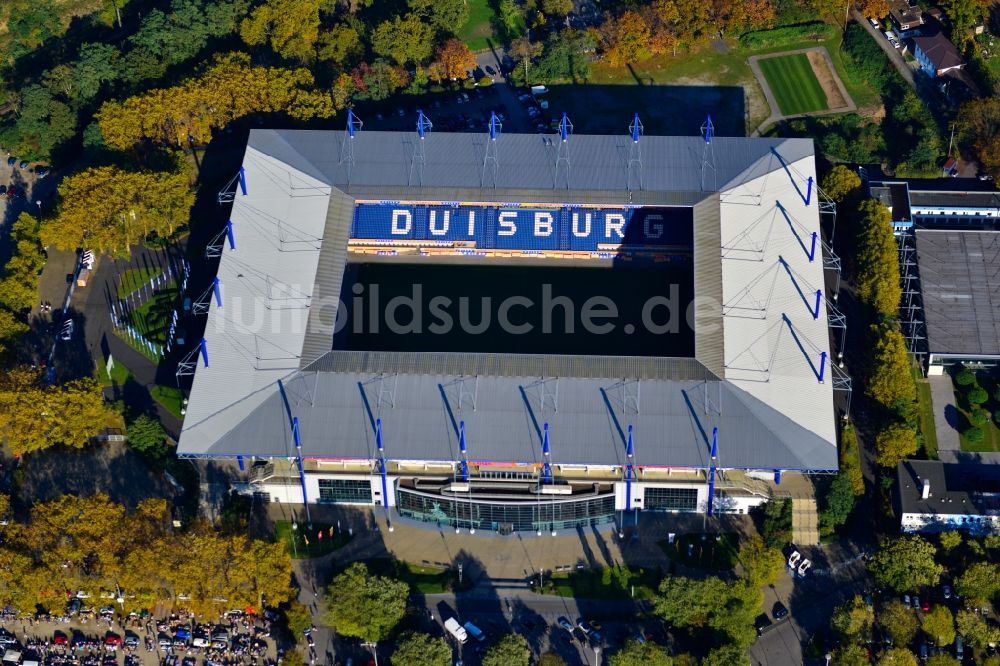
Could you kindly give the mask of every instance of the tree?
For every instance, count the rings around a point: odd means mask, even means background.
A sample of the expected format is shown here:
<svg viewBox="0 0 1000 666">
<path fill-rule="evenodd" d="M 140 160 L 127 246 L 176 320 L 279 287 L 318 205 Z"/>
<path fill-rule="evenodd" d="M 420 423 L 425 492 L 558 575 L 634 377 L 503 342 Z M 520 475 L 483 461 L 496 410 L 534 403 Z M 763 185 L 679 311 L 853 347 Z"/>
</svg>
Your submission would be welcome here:
<svg viewBox="0 0 1000 666">
<path fill-rule="evenodd" d="M 651 35 L 649 27 L 646 23 L 641 14 L 635 11 L 626 11 L 620 16 L 606 21 L 602 27 L 606 55 L 609 62 L 614 66 L 621 66 L 650 58 L 651 53 L 649 47 Z"/>
<path fill-rule="evenodd" d="M 883 652 L 878 661 L 876 666 L 917 666 L 917 661 L 915 656 L 907 649 L 903 647 L 892 648 Z"/>
<path fill-rule="evenodd" d="M 870 662 L 865 649 L 856 644 L 843 645 L 832 652 L 831 666 L 867 666 Z"/>
<path fill-rule="evenodd" d="M 880 19 L 889 15 L 890 7 L 888 0 L 857 0 L 857 9 L 865 16 Z"/>
<path fill-rule="evenodd" d="M 8 310 L 0 309 L 0 358 L 3 358 L 19 338 L 29 330 L 29 327 Z"/>
<path fill-rule="evenodd" d="M 452 660 L 452 651 L 451 647 L 444 638 L 434 637 L 422 632 L 408 632 L 401 637 L 397 648 L 391 657 L 394 664 L 418 666 L 451 666 Z"/>
<path fill-rule="evenodd" d="M 856 431 L 850 423 L 844 425 L 841 431 L 840 464 L 840 473 L 848 476 L 853 495 L 858 498 L 865 493 L 864 479 L 860 462 L 860 454 Z"/>
<path fill-rule="evenodd" d="M 129 424 L 127 429 L 128 443 L 135 450 L 154 462 L 157 466 L 161 466 L 165 463 L 168 453 L 168 449 L 166 445 L 166 433 L 158 420 L 145 414 L 141 414 Z"/>
<path fill-rule="evenodd" d="M 750 663 L 748 654 L 746 649 L 735 643 L 728 643 L 711 649 L 706 656 L 701 662 L 701 666 L 749 666 Z"/>
<path fill-rule="evenodd" d="M 901 297 L 900 277 L 898 261 L 898 252 L 891 224 L 891 214 L 882 203 L 874 199 L 865 199 L 858 207 L 860 230 L 858 240 L 856 285 L 859 298 L 874 309 L 876 313 L 884 317 L 894 317 L 898 310 Z"/>
<path fill-rule="evenodd" d="M 762 529 L 762 536 L 767 547 L 781 549 L 791 542 L 792 508 L 790 499 L 772 499 L 764 504 L 763 511 L 764 515 Z"/>
<path fill-rule="evenodd" d="M 57 217 L 46 222 L 40 231 L 44 243 L 68 251 L 85 246 L 96 252 L 127 256 L 131 245 L 141 242 L 151 236 L 168 237 L 188 222 L 190 210 L 194 203 L 194 195 L 189 184 L 189 169 L 179 163 L 177 171 L 127 171 L 114 166 L 92 167 L 67 177 L 59 185 L 59 204 Z"/>
<path fill-rule="evenodd" d="M 75 380 L 60 385 L 45 382 L 40 371 L 18 366 L 0 377 L 0 440 L 4 441 L 15 455 L 22 455 L 28 452 L 58 445 L 81 448 L 105 428 L 122 426 L 121 417 L 106 404 L 100 386 L 91 378 Z"/>
<path fill-rule="evenodd" d="M 956 530 L 949 530 L 940 533 L 939 538 L 941 547 L 946 553 L 950 552 L 961 545 L 963 540 L 960 532 Z"/>
<path fill-rule="evenodd" d="M 266 2 L 254 8 L 250 15 L 240 23 L 240 35 L 244 42 L 251 46 L 257 46 L 267 43 L 280 56 L 305 62 L 312 59 L 319 36 L 321 0 L 266 0 Z"/>
<path fill-rule="evenodd" d="M 900 592 L 924 586 L 932 586 L 938 583 L 943 568 L 934 561 L 935 547 L 923 538 L 918 536 L 904 536 L 887 541 L 873 556 L 869 569 L 878 584 L 886 586 Z"/>
<path fill-rule="evenodd" d="M 947 654 L 935 654 L 930 656 L 925 662 L 925 666 L 961 666 L 958 660 Z"/>
<path fill-rule="evenodd" d="M 857 173 L 843 165 L 836 165 L 822 180 L 822 188 L 825 193 L 838 204 L 843 203 L 850 198 L 855 196 L 861 189 L 861 180 Z"/>
<path fill-rule="evenodd" d="M 960 134 L 963 143 L 972 148 L 985 170 L 1000 182 L 1000 100 L 995 95 L 974 99 L 962 105 L 958 114 Z"/>
<path fill-rule="evenodd" d="M 0 284 L 0 304 L 15 314 L 20 314 L 32 307 L 37 299 L 38 276 L 45 263 L 45 258 L 39 238 L 39 222 L 35 217 L 27 213 L 21 213 L 12 225 L 10 233 L 10 245 L 14 250 L 12 255 L 7 261 Z M 6 330 L 9 336 L 15 334 L 19 327 L 12 321 Z"/>
<path fill-rule="evenodd" d="M 992 601 L 1000 590 L 1000 565 L 989 562 L 982 561 L 974 563 L 967 567 L 965 571 L 955 579 L 955 588 L 959 595 L 966 599 L 968 603 L 978 606 Z"/>
<path fill-rule="evenodd" d="M 835 529 L 846 522 L 855 505 L 855 496 L 851 476 L 843 471 L 833 477 L 829 486 L 821 498 L 820 525 L 822 531 L 826 534 L 832 534 Z"/>
<path fill-rule="evenodd" d="M 453 38 L 444 43 L 438 50 L 436 56 L 436 62 L 441 63 L 445 77 L 452 79 L 464 78 L 467 71 L 476 68 L 476 57 L 465 43 L 458 39 Z"/>
<path fill-rule="evenodd" d="M 515 0 L 499 0 L 497 5 L 498 9 L 497 14 L 500 31 L 507 42 L 511 41 L 522 36 L 526 29 L 524 15 Z"/>
<path fill-rule="evenodd" d="M 538 662 L 538 666 L 567 666 L 566 661 L 557 653 L 549 651 L 540 655 Z"/>
<path fill-rule="evenodd" d="M 910 370 L 910 362 L 905 341 L 897 326 L 886 323 L 871 325 L 869 334 L 871 341 L 871 347 L 868 370 L 868 385 L 866 391 L 868 396 L 887 409 L 899 409 L 913 403 L 916 398 L 916 385 Z"/>
<path fill-rule="evenodd" d="M 759 587 L 773 584 L 779 577 L 784 569 L 785 561 L 781 550 L 773 547 L 769 548 L 765 546 L 762 538 L 757 535 L 753 535 L 742 544 L 739 554 L 739 560 L 744 572 L 744 576 L 752 586 Z"/>
<path fill-rule="evenodd" d="M 858 638 L 862 638 L 870 632 L 874 624 L 874 609 L 866 603 L 860 595 L 856 595 L 853 599 L 838 607 L 834 611 L 831 622 L 831 627 L 846 641 L 855 643 Z"/>
<path fill-rule="evenodd" d="M 594 48 L 595 44 L 589 33 L 572 29 L 565 29 L 549 36 L 535 65 L 533 80 L 539 82 L 555 82 L 564 81 L 581 82 L 589 79 L 591 67 L 588 51 Z"/>
<path fill-rule="evenodd" d="M 573 0 L 541 0 L 542 11 L 549 16 L 564 18 L 573 10 Z"/>
<path fill-rule="evenodd" d="M 126 100 L 105 102 L 96 116 L 105 142 L 108 146 L 124 151 L 143 141 L 187 147 L 193 143 L 206 143 L 211 140 L 213 131 L 226 126 L 229 122 L 253 113 L 270 113 L 281 112 L 300 120 L 332 116 L 335 110 L 328 93 L 312 90 L 314 80 L 309 70 L 260 67 L 251 65 L 249 55 L 231 53 L 215 57 L 215 62 L 199 77 L 187 80 L 172 88 L 151 90 Z"/>
<path fill-rule="evenodd" d="M 955 619 L 957 633 L 963 637 L 968 643 L 980 647 L 984 647 L 991 643 L 1000 642 L 1000 628 L 989 624 L 976 612 L 963 609 L 957 612 Z"/>
<path fill-rule="evenodd" d="M 319 34 L 317 52 L 319 59 L 340 67 L 350 67 L 357 63 L 364 55 L 364 46 L 356 29 L 349 25 L 341 24 Z"/>
<path fill-rule="evenodd" d="M 728 583 L 715 577 L 699 580 L 678 576 L 668 576 L 661 582 L 655 602 L 655 613 L 669 622 L 682 627 L 708 628 L 717 632 L 730 641 L 744 648 L 749 646 L 755 638 L 754 619 L 760 610 L 763 599 L 762 591 L 741 580 Z"/>
<path fill-rule="evenodd" d="M 486 651 L 481 662 L 483 666 L 529 666 L 532 653 L 525 638 L 518 634 L 508 633 Z"/>
<path fill-rule="evenodd" d="M 970 386 L 976 384 L 977 380 L 975 372 L 968 368 L 963 367 L 955 376 L 954 382 L 960 386 Z"/>
<path fill-rule="evenodd" d="M 97 96 L 105 84 L 113 83 L 121 77 L 120 51 L 112 45 L 99 43 L 86 43 L 81 45 L 79 57 L 73 69 L 73 76 L 77 94 L 82 100 L 87 101 Z"/>
<path fill-rule="evenodd" d="M 889 468 L 893 468 L 901 461 L 914 455 L 918 448 L 915 429 L 904 423 L 895 422 L 887 425 L 876 435 L 876 459 L 879 465 Z"/>
<path fill-rule="evenodd" d="M 433 27 L 442 32 L 450 34 L 455 34 L 468 22 L 470 9 L 466 0 L 406 0 L 411 11 L 430 23 Z"/>
<path fill-rule="evenodd" d="M 990 0 L 943 0 L 941 4 L 953 26 L 952 37 L 957 45 L 962 41 L 971 40 L 971 30 L 978 23 L 982 23 L 986 18 L 991 4 Z"/>
<path fill-rule="evenodd" d="M 20 90 L 20 106 L 17 119 L 12 131 L 5 133 L 5 142 L 9 147 L 27 156 L 48 160 L 55 149 L 76 134 L 77 117 L 70 107 L 55 97 L 52 91 L 43 86 L 35 84 L 26 86 Z"/>
<path fill-rule="evenodd" d="M 538 56 L 542 53 L 543 45 L 531 42 L 527 37 L 520 37 L 515 39 L 511 42 L 507 52 L 511 57 L 523 67 L 524 73 L 524 80 L 523 82 L 526 86 L 529 82 L 528 77 L 528 72 L 532 59 Z"/>
<path fill-rule="evenodd" d="M 292 601 L 289 606 L 284 612 L 287 626 L 289 631 L 296 642 L 301 641 L 307 630 L 311 628 L 312 624 L 312 614 L 307 606 L 297 601 Z"/>
<path fill-rule="evenodd" d="M 916 635 L 919 625 L 916 615 L 911 608 L 900 601 L 894 599 L 885 603 L 878 616 L 879 622 L 891 636 L 896 645 L 908 645 Z"/>
<path fill-rule="evenodd" d="M 653 643 L 647 642 L 641 642 L 631 639 L 626 642 L 622 648 L 608 659 L 609 666 L 671 666 L 673 661 L 661 647 Z"/>
<path fill-rule="evenodd" d="M 989 396 L 985 389 L 975 385 L 968 393 L 966 397 L 970 404 L 975 405 L 981 405 L 988 401 Z"/>
<path fill-rule="evenodd" d="M 923 614 L 922 619 L 922 630 L 934 641 L 936 645 L 943 646 L 953 644 L 955 637 L 955 630 L 954 619 L 952 613 L 948 607 L 942 604 L 937 604 L 931 610 Z"/>
<path fill-rule="evenodd" d="M 393 60 L 399 65 L 420 64 L 429 58 L 433 49 L 433 37 L 432 28 L 428 25 L 414 12 L 402 17 L 397 16 L 378 25 L 373 32 L 371 39 L 372 48 L 375 53 Z"/>
<path fill-rule="evenodd" d="M 334 578 L 327 590 L 326 597 L 327 610 L 324 616 L 324 622 L 332 626 L 339 634 L 360 638 L 365 641 L 378 642 L 386 639 L 405 614 L 409 590 L 407 583 L 369 574 L 367 567 L 362 563 L 355 563 Z"/>
</svg>

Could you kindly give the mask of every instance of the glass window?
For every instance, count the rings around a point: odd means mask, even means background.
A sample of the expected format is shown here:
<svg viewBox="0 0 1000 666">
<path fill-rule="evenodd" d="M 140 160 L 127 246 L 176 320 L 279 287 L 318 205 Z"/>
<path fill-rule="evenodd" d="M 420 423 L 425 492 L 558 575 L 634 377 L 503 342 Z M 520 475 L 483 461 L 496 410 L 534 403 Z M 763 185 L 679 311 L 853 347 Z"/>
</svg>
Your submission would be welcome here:
<svg viewBox="0 0 1000 666">
<path fill-rule="evenodd" d="M 370 481 L 366 480 L 332 479 L 319 479 L 319 503 L 359 503 L 370 504 L 372 501 Z"/>
<path fill-rule="evenodd" d="M 644 507 L 648 510 L 689 511 L 697 511 L 697 498 L 698 492 L 697 488 L 645 488 Z"/>
</svg>

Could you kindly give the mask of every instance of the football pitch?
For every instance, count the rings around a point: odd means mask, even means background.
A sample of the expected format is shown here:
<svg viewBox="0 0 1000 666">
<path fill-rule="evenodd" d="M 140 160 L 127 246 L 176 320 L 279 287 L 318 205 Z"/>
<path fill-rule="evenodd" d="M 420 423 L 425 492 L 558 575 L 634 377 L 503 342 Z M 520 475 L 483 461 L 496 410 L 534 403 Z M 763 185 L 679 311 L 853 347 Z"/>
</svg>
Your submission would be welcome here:
<svg viewBox="0 0 1000 666">
<path fill-rule="evenodd" d="M 806 54 L 798 54 L 759 59 L 759 65 L 776 100 L 783 115 L 794 115 L 827 109 L 827 98 L 814 72 Z"/>
</svg>

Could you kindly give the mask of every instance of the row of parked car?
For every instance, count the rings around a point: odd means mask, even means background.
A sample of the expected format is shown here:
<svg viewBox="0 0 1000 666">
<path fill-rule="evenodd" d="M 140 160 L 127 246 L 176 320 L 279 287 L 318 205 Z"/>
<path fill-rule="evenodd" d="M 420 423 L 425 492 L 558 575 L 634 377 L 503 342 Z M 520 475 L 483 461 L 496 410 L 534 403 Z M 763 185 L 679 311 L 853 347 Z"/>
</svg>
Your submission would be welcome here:
<svg viewBox="0 0 1000 666">
<path fill-rule="evenodd" d="M 29 160 L 20 160 L 15 156 L 9 156 L 7 160 L 8 167 L 15 168 L 22 170 L 26 170 L 30 167 L 31 163 Z M 33 170 L 37 178 L 41 179 L 49 175 L 49 168 L 41 165 L 36 165 Z"/>
</svg>

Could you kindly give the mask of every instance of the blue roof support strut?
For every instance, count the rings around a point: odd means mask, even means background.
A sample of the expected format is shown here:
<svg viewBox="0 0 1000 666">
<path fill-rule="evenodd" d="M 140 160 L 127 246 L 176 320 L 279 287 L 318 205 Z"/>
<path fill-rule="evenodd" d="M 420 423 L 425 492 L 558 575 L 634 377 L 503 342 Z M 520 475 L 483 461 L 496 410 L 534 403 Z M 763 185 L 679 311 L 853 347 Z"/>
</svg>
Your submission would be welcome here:
<svg viewBox="0 0 1000 666">
<path fill-rule="evenodd" d="M 376 442 L 379 455 L 379 468 L 381 477 L 383 506 L 388 507 L 387 480 L 384 454 L 384 450 L 381 419 L 377 417 L 375 426 Z"/>
<path fill-rule="evenodd" d="M 247 186 L 245 174 L 245 170 L 242 165 L 239 170 L 239 183 L 242 195 L 247 197 Z"/>
<path fill-rule="evenodd" d="M 632 507 L 631 490 L 633 471 L 633 466 L 632 462 L 633 454 L 633 424 L 628 424 L 628 437 L 626 449 L 626 453 L 628 461 L 626 471 L 626 510 L 630 512 Z"/>
</svg>

